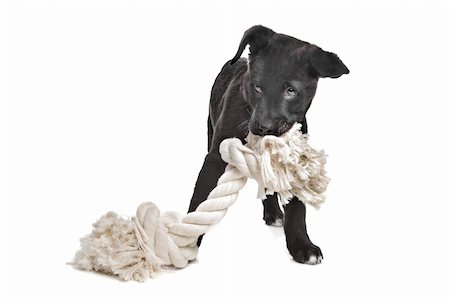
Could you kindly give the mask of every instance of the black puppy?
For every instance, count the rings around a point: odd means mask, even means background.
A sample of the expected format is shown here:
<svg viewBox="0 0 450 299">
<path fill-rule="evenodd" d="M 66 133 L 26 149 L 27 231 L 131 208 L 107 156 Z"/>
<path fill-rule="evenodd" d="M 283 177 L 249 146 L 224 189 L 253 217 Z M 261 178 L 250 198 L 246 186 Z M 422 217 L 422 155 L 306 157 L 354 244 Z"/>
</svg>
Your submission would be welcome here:
<svg viewBox="0 0 450 299">
<path fill-rule="evenodd" d="M 305 116 L 315 94 L 318 79 L 326 77 L 337 78 L 350 72 L 336 54 L 327 52 L 316 46 L 289 36 L 276 33 L 270 29 L 262 26 L 254 26 L 245 32 L 235 56 L 225 64 L 216 79 L 212 88 L 208 121 L 208 153 L 198 177 L 189 209 L 193 211 L 205 200 L 210 192 L 216 185 L 218 179 L 224 172 L 226 164 L 222 160 L 218 151 L 219 145 L 224 138 L 239 137 L 243 142 L 249 131 L 259 135 L 280 135 L 289 130 L 295 122 L 302 123 L 302 133 L 307 133 L 307 124 Z M 276 194 L 263 201 L 264 207 L 263 218 L 268 225 L 284 226 L 288 250 L 298 263 L 317 264 L 321 262 L 322 256 L 320 248 L 313 244 L 308 237 L 305 221 L 305 205 L 294 197 L 284 208 L 284 219 Z M 251 46 L 248 60 L 240 57 L 247 45 Z M 198 242 L 200 246 L 201 236 Z"/>
</svg>

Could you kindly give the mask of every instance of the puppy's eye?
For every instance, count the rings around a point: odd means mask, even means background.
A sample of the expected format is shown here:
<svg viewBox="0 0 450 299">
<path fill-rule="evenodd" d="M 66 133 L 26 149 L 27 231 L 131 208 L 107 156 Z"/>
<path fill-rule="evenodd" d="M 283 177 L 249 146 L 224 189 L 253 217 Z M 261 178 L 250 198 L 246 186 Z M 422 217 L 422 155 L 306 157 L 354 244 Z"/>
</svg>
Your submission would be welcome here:
<svg viewBox="0 0 450 299">
<path fill-rule="evenodd" d="M 262 90 L 260 86 L 255 84 L 254 87 L 254 91 L 257 93 L 262 93 Z"/>
<path fill-rule="evenodd" d="M 291 87 L 290 87 L 286 89 L 286 95 L 289 97 L 294 97 L 297 93 L 295 89 Z"/>
</svg>

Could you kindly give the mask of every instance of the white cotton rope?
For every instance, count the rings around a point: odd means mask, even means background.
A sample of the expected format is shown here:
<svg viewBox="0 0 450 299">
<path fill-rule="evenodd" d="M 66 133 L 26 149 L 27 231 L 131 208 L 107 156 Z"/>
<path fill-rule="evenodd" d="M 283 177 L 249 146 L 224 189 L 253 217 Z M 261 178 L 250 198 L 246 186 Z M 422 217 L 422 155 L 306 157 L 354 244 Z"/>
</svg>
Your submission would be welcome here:
<svg viewBox="0 0 450 299">
<path fill-rule="evenodd" d="M 283 204 L 288 202 L 293 196 L 306 203 L 318 208 L 325 200 L 324 194 L 329 180 L 325 173 L 326 156 L 324 152 L 313 149 L 307 143 L 308 137 L 300 132 L 301 124 L 295 124 L 292 128 L 280 137 L 270 136 L 262 137 L 248 133 L 246 146 L 237 138 L 225 139 L 220 145 L 220 153 L 223 160 L 228 163 L 224 173 L 219 179 L 216 186 L 210 193 L 207 199 L 199 205 L 195 211 L 182 215 L 172 211 L 161 214 L 156 205 L 150 202 L 143 203 L 137 208 L 136 216 L 129 219 L 122 218 L 113 212 L 109 212 L 93 224 L 93 232 L 80 239 L 81 249 L 76 253 L 73 264 L 76 268 L 89 271 L 93 270 L 115 275 L 121 279 L 143 281 L 166 266 L 173 266 L 177 268 L 183 268 L 192 260 L 196 258 L 198 250 L 197 239 L 225 216 L 227 210 L 237 199 L 239 191 L 244 187 L 248 178 L 254 178 L 258 184 L 258 196 L 264 199 L 266 194 L 278 193 Z"/>
</svg>

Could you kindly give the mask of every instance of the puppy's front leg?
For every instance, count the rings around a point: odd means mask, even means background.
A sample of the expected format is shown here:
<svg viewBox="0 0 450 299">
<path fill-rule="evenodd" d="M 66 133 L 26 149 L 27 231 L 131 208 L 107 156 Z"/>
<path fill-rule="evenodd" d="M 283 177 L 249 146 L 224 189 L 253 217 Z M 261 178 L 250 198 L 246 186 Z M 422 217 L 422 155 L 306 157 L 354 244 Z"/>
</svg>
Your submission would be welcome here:
<svg viewBox="0 0 450 299">
<path fill-rule="evenodd" d="M 284 206 L 285 217 L 284 228 L 286 237 L 287 247 L 294 260 L 300 263 L 311 264 L 319 264 L 323 258 L 320 248 L 311 242 L 307 233 L 305 218 L 306 214 L 306 208 L 304 203 L 295 197 L 292 198 L 288 204 Z"/>
<path fill-rule="evenodd" d="M 264 206 L 263 215 L 263 219 L 267 225 L 271 225 L 274 226 L 279 227 L 283 226 L 283 213 L 280 208 L 278 202 L 278 196 L 276 192 L 275 194 L 266 196 L 267 198 L 263 200 L 263 208 Z"/>
<path fill-rule="evenodd" d="M 216 186 L 218 180 L 225 170 L 226 164 L 221 158 L 218 149 L 211 149 L 211 151 L 207 154 L 205 158 L 204 163 L 200 172 L 195 186 L 193 195 L 190 204 L 189 208 L 189 212 L 194 211 L 202 202 L 206 200 L 209 194 Z M 196 245 L 200 246 L 202 236 L 200 236 Z"/>
</svg>

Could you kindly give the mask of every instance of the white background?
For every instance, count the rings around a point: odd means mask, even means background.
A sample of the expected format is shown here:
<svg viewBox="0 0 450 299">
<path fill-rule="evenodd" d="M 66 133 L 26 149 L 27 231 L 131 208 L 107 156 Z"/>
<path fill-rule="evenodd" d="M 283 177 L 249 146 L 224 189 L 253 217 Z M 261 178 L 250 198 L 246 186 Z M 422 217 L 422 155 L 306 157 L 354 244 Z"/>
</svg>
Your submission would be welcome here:
<svg viewBox="0 0 450 299">
<path fill-rule="evenodd" d="M 3 49 L 1 110 L 4 158 L 2 162 L 1 225 L 1 298 L 384 298 L 448 298 L 449 293 L 449 35 L 449 6 L 442 3 L 391 2 L 360 4 L 354 2 L 190 3 L 157 3 L 114 1 L 50 2 L 13 1 L 2 4 Z M 351 71 L 350 75 L 321 81 L 308 118 L 312 144 L 327 151 L 329 158 L 328 170 L 332 179 L 328 192 L 328 201 L 321 210 L 308 209 L 308 223 L 311 239 L 322 248 L 325 259 L 319 267 L 294 263 L 286 250 L 282 229 L 264 226 L 262 219 L 262 206 L 255 196 L 255 184 L 250 182 L 225 219 L 206 236 L 197 261 L 180 271 L 164 274 L 146 283 L 123 283 L 106 276 L 74 270 L 65 263 L 71 260 L 79 245 L 78 238 L 89 232 L 91 223 L 109 209 L 130 216 L 141 201 L 154 201 L 164 210 L 186 211 L 196 178 L 206 152 L 206 124 L 210 88 L 223 63 L 234 55 L 243 32 L 256 23 L 313 43 L 338 54 Z"/>
</svg>

